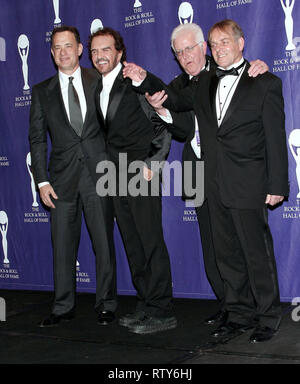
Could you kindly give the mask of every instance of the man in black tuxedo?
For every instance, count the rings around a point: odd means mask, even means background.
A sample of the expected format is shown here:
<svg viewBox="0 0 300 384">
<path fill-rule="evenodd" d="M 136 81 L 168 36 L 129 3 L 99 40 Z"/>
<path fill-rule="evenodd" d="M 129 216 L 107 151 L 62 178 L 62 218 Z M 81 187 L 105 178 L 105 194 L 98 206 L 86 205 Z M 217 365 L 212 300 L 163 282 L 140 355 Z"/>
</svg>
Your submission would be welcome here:
<svg viewBox="0 0 300 384">
<path fill-rule="evenodd" d="M 197 82 L 199 74 L 203 71 L 215 71 L 216 65 L 213 59 L 206 55 L 207 46 L 202 30 L 199 25 L 192 23 L 181 24 L 174 29 L 171 35 L 171 45 L 174 53 L 180 65 L 184 72 L 175 78 L 169 85 L 172 90 L 179 91 L 187 86 L 192 82 Z M 227 313 L 225 309 L 224 292 L 224 283 L 217 266 L 212 235 L 208 203 L 206 198 L 202 205 L 197 204 L 197 199 L 192 199 L 195 207 L 200 232 L 204 263 L 207 277 L 216 296 L 219 303 L 219 310 L 214 314 L 204 320 L 204 323 L 211 325 L 225 322 L 227 318 Z M 167 117 L 166 121 L 170 123 L 174 122 L 172 129 L 173 136 L 185 141 L 182 153 L 182 164 L 188 161 L 192 168 L 192 177 L 193 191 L 196 186 L 196 177 L 200 177 L 199 170 L 203 170 L 203 167 L 197 167 L 197 163 L 204 160 L 203 154 L 201 152 L 201 147 L 198 122 L 193 111 L 189 111 L 184 113 L 177 113 L 171 112 L 171 120 L 168 120 L 168 112 L 160 104 L 156 109 L 163 119 Z M 252 62 L 248 72 L 250 76 L 256 76 L 267 71 L 268 69 L 267 65 L 259 60 Z M 191 196 L 188 196 L 183 185 L 182 191 L 184 200 L 191 200 Z M 184 166 L 182 180 L 185 180 L 184 170 Z M 156 100 L 152 97 L 151 101 L 152 103 Z"/>
<path fill-rule="evenodd" d="M 121 185 L 117 182 L 117 194 L 113 198 L 115 213 L 123 239 L 130 267 L 133 283 L 137 292 L 137 306 L 134 312 L 121 317 L 119 323 L 134 333 L 147 334 L 174 328 L 178 325 L 176 318 L 171 314 L 172 292 L 172 285 L 169 256 L 163 235 L 162 223 L 161 196 L 152 196 L 150 191 L 152 180 L 160 176 L 152 169 L 151 161 L 165 160 L 170 148 L 171 136 L 165 129 L 159 134 L 161 123 L 153 122 L 156 116 L 144 98 L 140 98 L 132 88 L 131 81 L 122 77 L 122 65 L 126 56 L 126 49 L 122 38 L 118 32 L 110 28 L 104 28 L 91 35 L 89 45 L 92 61 L 95 67 L 101 75 L 101 81 L 97 93 L 96 103 L 103 129 L 106 130 L 108 155 L 117 167 L 117 180 L 125 175 L 128 179 L 128 186 L 135 176 L 125 169 L 121 159 L 125 156 L 129 166 L 136 161 L 142 161 L 145 165 L 142 170 L 143 176 L 140 181 L 141 187 L 150 192 L 145 195 L 135 194 L 126 185 L 127 193 L 119 193 Z"/>
<path fill-rule="evenodd" d="M 176 94 L 156 78 L 133 64 L 127 66 L 124 75 L 138 81 L 146 79 L 138 90 L 153 92 L 166 88 L 157 94 L 165 107 L 179 111 L 193 109 L 201 126 L 200 137 L 205 163 L 205 195 L 208 200 L 217 265 L 225 285 L 225 307 L 228 312 L 228 321 L 211 334 L 216 337 L 238 334 L 252 327 L 254 316 L 259 321 L 250 338 L 250 342 L 259 342 L 271 339 L 277 332 L 281 318 L 280 300 L 272 237 L 267 219 L 267 205 L 274 206 L 282 201 L 289 191 L 284 109 L 281 80 L 269 72 L 255 78 L 249 77 L 248 73 L 249 63 L 243 58 L 244 38 L 241 28 L 232 20 L 225 20 L 214 25 L 209 34 L 209 41 L 213 56 L 218 66 L 216 70 L 201 74 L 197 83 Z"/>
<path fill-rule="evenodd" d="M 55 299 L 51 315 L 42 321 L 40 327 L 53 326 L 64 320 L 70 320 L 74 317 L 76 281 L 76 261 L 81 229 L 82 214 L 83 212 L 96 257 L 96 302 L 95 309 L 98 314 L 98 322 L 103 326 L 113 321 L 116 307 L 116 286 L 115 257 L 113 239 L 113 210 L 112 203 L 108 197 L 99 197 L 96 192 L 96 164 L 107 158 L 104 134 L 99 125 L 94 99 L 99 77 L 96 71 L 80 67 L 79 61 L 83 48 L 77 28 L 65 26 L 54 29 L 52 35 L 51 52 L 58 69 L 57 74 L 33 87 L 30 115 L 30 127 L 29 134 L 32 163 L 32 170 L 35 180 L 39 187 L 40 196 L 43 203 L 51 209 L 51 227 L 54 263 L 54 277 Z M 49 164 L 49 176 L 47 168 L 47 131 L 50 136 L 52 145 Z"/>
</svg>

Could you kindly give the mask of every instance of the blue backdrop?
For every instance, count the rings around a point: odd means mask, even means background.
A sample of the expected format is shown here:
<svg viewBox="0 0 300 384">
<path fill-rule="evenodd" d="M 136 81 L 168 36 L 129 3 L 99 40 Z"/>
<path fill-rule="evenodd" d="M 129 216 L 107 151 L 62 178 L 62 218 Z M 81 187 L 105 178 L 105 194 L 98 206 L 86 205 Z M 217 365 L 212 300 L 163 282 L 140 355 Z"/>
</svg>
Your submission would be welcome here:
<svg viewBox="0 0 300 384">
<path fill-rule="evenodd" d="M 224 18 L 232 18 L 242 26 L 246 37 L 245 58 L 250 59 L 260 58 L 267 62 L 271 71 L 282 79 L 285 100 L 286 130 L 289 144 L 290 199 L 281 206 L 270 212 L 270 222 L 273 233 L 282 301 L 289 301 L 300 294 L 300 248 L 299 241 L 300 197 L 299 191 L 300 177 L 300 87 L 300 0 L 191 0 L 187 2 L 174 0 L 0 0 L 0 203 L 0 289 L 25 289 L 52 290 L 52 255 L 50 239 L 49 214 L 41 204 L 32 182 L 28 136 L 28 125 L 32 86 L 54 74 L 55 70 L 50 53 L 50 38 L 53 27 L 61 24 L 74 25 L 78 28 L 85 47 L 81 64 L 90 68 L 86 42 L 91 29 L 104 25 L 119 30 L 123 36 L 126 44 L 128 61 L 133 61 L 159 75 L 168 83 L 181 72 L 170 50 L 170 36 L 172 29 L 180 23 L 192 21 L 201 25 L 206 35 L 211 25 Z M 163 216 L 164 232 L 171 259 L 173 279 L 174 297 L 215 298 L 205 276 L 199 233 L 194 209 L 185 207 L 179 196 L 163 197 Z M 95 284 L 94 257 L 86 230 L 84 225 L 77 267 L 78 291 L 94 292 Z M 120 294 L 134 294 L 125 253 L 117 227 L 115 236 L 118 272 L 118 290 Z M 181 158 L 182 144 L 173 141 L 169 161 Z"/>
</svg>

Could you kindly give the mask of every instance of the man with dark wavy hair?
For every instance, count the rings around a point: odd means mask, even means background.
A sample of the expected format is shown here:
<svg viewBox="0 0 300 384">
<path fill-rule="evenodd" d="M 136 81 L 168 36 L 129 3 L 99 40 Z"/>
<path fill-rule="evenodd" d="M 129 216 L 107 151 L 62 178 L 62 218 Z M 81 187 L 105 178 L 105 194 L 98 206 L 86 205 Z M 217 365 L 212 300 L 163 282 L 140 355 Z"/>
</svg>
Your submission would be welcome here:
<svg viewBox="0 0 300 384">
<path fill-rule="evenodd" d="M 129 166 L 133 162 L 138 160 L 144 162 L 143 175 L 141 183 L 150 193 L 152 179 L 158 177 L 151 167 L 151 160 L 165 160 L 170 148 L 171 136 L 165 129 L 161 134 L 156 134 L 157 125 L 151 118 L 157 117 L 143 97 L 142 100 L 132 88 L 131 81 L 123 78 L 122 71 L 126 52 L 122 37 L 118 32 L 108 27 L 95 32 L 89 39 L 90 54 L 94 66 L 101 75 L 101 79 L 96 102 L 102 127 L 106 132 L 108 154 L 110 158 L 117 166 L 117 181 L 122 164 L 119 163 L 120 155 L 126 155 Z M 161 195 L 154 196 L 150 194 L 133 196 L 128 190 L 126 196 L 118 194 L 113 199 L 115 213 L 125 246 L 131 272 L 133 284 L 136 289 L 138 302 L 134 312 L 121 317 L 119 323 L 134 333 L 147 334 L 174 328 L 178 325 L 176 318 L 171 314 L 172 288 L 169 255 L 163 236 L 161 204 Z M 134 176 L 128 172 L 127 178 L 129 185 Z M 117 182 L 117 192 L 119 187 Z"/>
</svg>

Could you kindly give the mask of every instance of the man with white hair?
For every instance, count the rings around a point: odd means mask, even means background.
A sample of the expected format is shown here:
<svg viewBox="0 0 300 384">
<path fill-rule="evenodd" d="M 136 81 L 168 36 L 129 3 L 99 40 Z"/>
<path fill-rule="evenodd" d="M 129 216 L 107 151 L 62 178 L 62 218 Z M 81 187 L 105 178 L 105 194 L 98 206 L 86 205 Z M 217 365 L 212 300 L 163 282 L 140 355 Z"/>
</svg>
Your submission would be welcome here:
<svg viewBox="0 0 300 384">
<path fill-rule="evenodd" d="M 203 71 L 215 70 L 216 66 L 212 58 L 206 55 L 207 47 L 203 32 L 200 26 L 194 23 L 179 24 L 173 31 L 171 35 L 171 46 L 180 66 L 184 71 L 169 84 L 170 89 L 177 91 L 188 86 L 190 82 L 197 82 L 199 74 Z M 196 183 L 196 169 L 199 173 L 197 166 L 197 162 L 205 160 L 200 141 L 198 122 L 196 117 L 194 111 L 179 113 L 172 112 L 172 117 L 169 111 L 163 107 L 159 95 L 147 96 L 152 105 L 156 107 L 156 111 L 169 123 L 173 121 L 172 133 L 180 140 L 185 140 L 185 143 L 182 154 L 182 162 L 189 161 L 192 166 L 192 185 L 195 191 Z M 217 267 L 211 228 L 209 210 L 207 199 L 206 198 L 201 206 L 195 206 L 199 227 L 201 239 L 204 263 L 207 277 L 219 303 L 219 310 L 203 321 L 205 324 L 212 325 L 226 322 L 227 318 L 227 313 L 224 309 L 224 284 Z M 264 62 L 257 60 L 250 63 L 252 64 L 248 72 L 250 76 L 255 77 L 259 74 L 266 72 L 269 68 Z M 183 200 L 191 199 L 194 196 L 186 196 L 184 186 L 182 189 Z"/>
</svg>

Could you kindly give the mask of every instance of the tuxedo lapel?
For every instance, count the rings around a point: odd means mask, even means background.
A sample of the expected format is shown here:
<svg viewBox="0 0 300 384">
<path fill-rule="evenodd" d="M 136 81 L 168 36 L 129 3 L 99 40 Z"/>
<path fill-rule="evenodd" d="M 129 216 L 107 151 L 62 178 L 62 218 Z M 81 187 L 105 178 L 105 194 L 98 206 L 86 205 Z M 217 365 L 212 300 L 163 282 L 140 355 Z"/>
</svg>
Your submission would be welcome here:
<svg viewBox="0 0 300 384">
<path fill-rule="evenodd" d="M 95 91 L 97 85 L 94 79 L 90 77 L 88 73 L 82 68 L 81 70 L 82 82 L 84 92 L 86 101 L 87 109 L 85 118 L 84 122 L 84 126 L 87 120 L 90 109 L 91 104 L 93 101 L 93 95 Z"/>
<path fill-rule="evenodd" d="M 97 84 L 95 95 L 96 108 L 99 113 L 100 118 L 104 127 L 105 127 L 105 121 L 102 110 L 100 106 L 100 95 L 102 91 L 103 87 L 102 79 L 102 75 L 99 79 L 98 86 Z"/>
<path fill-rule="evenodd" d="M 93 105 L 94 101 L 94 97 L 96 90 L 96 88 L 98 84 L 94 77 L 91 76 L 85 68 L 81 68 L 82 83 L 86 101 L 87 111 L 86 109 L 86 114 L 84 122 L 82 136 L 84 133 L 84 131 L 86 127 L 86 124 L 89 120 L 89 116 L 91 112 L 91 106 Z"/>
<path fill-rule="evenodd" d="M 230 103 L 221 124 L 220 129 L 224 126 L 226 126 L 226 124 L 230 119 L 232 115 L 242 102 L 249 91 L 249 87 L 251 86 L 252 80 L 249 76 L 248 74 L 248 70 L 250 66 L 248 63 L 247 63 L 240 80 L 235 91 Z"/>
<path fill-rule="evenodd" d="M 65 107 L 61 91 L 58 74 L 56 74 L 51 80 L 48 86 L 48 101 L 52 111 L 56 114 L 57 118 L 61 120 L 64 124 L 70 127 L 75 134 L 75 132 L 70 124 L 67 113 Z"/>
<path fill-rule="evenodd" d="M 114 83 L 110 93 L 109 102 L 106 117 L 106 123 L 109 124 L 113 119 L 127 87 L 129 83 L 129 81 L 125 81 L 122 74 L 122 69 L 121 69 Z"/>
<path fill-rule="evenodd" d="M 210 80 L 209 87 L 209 99 L 207 99 L 207 102 L 208 104 L 205 109 L 208 111 L 211 111 L 211 115 L 213 120 L 216 125 L 217 123 L 216 104 L 216 96 L 218 85 L 218 78 L 216 75 L 212 75 Z"/>
</svg>

